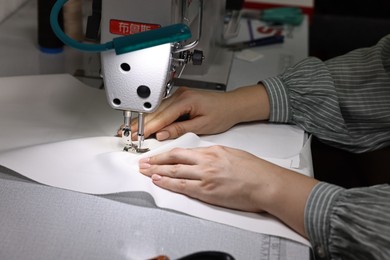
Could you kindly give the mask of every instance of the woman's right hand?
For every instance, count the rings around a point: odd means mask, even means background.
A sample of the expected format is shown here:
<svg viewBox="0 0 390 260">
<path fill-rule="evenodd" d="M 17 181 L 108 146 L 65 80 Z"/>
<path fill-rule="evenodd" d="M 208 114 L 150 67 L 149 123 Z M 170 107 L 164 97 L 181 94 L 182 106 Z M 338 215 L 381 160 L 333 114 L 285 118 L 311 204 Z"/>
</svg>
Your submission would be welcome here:
<svg viewBox="0 0 390 260">
<path fill-rule="evenodd" d="M 269 111 L 269 106 L 268 97 L 264 88 L 261 84 L 256 86 L 243 87 L 230 92 L 215 92 L 196 90 L 183 87 L 179 88 L 172 96 L 163 101 L 159 107 L 154 113 L 148 114 L 145 117 L 144 133 L 146 138 L 155 133 L 157 140 L 174 139 L 188 132 L 192 132 L 199 135 L 208 134 L 215 134 L 223 132 L 227 130 L 238 123 L 251 121 L 268 119 Z M 135 119 L 132 125 L 133 140 L 136 138 L 137 124 Z M 186 120 L 177 120 L 184 116 Z"/>
</svg>

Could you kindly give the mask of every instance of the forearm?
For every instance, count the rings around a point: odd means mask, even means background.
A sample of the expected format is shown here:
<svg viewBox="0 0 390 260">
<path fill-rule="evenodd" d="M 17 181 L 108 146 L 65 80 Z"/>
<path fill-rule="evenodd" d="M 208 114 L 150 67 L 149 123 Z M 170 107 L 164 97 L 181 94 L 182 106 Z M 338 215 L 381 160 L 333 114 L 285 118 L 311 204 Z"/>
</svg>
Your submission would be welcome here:
<svg viewBox="0 0 390 260">
<path fill-rule="evenodd" d="M 237 123 L 246 122 L 265 120 L 268 120 L 269 116 L 269 100 L 268 95 L 263 85 L 259 84 L 261 85 L 257 85 L 242 87 L 226 93 L 226 110 L 232 112 L 228 116 L 232 116 Z"/>
<path fill-rule="evenodd" d="M 248 199 L 254 207 L 246 210 L 257 212 L 265 211 L 278 218 L 301 235 L 307 237 L 304 226 L 304 218 L 306 203 L 313 188 L 319 181 L 286 168 L 277 165 L 256 157 L 253 161 L 245 163 L 246 172 L 250 172 L 254 174 L 255 178 L 247 182 L 251 184 L 246 187 L 244 192 L 249 194 Z M 241 158 L 239 161 L 243 161 Z"/>
<path fill-rule="evenodd" d="M 268 200 L 265 203 L 265 210 L 278 218 L 297 232 L 303 236 L 307 237 L 304 226 L 304 218 L 306 202 L 313 188 L 318 182 L 318 181 L 314 179 L 284 168 L 277 167 L 270 173 L 274 175 L 269 185 L 268 194 L 264 197 Z"/>
</svg>

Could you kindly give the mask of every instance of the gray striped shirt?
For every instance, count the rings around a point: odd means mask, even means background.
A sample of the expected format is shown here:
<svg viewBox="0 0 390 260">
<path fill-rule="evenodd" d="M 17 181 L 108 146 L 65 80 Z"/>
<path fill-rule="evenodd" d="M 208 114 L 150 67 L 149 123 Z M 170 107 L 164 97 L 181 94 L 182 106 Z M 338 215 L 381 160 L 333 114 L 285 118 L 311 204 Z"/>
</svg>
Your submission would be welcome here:
<svg viewBox="0 0 390 260">
<path fill-rule="evenodd" d="M 316 136 L 324 142 L 339 148 L 358 153 L 375 150 L 390 145 L 390 35 L 387 35 L 376 46 L 356 50 L 342 56 L 323 62 L 316 58 L 310 57 L 290 68 L 280 75 L 263 81 L 269 95 L 271 108 L 270 121 L 296 124 Z M 345 189 L 331 184 L 319 183 L 313 190 L 307 202 L 305 213 L 305 228 L 317 257 L 333 259 L 390 259 L 390 185 L 386 184 L 364 188 Z"/>
</svg>

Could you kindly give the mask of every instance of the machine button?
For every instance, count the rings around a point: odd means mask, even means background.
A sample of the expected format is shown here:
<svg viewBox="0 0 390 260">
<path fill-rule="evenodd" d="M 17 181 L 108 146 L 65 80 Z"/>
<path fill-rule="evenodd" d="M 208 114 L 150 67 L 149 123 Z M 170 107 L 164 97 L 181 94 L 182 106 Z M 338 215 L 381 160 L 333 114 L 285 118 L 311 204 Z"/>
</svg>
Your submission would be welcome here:
<svg viewBox="0 0 390 260">
<path fill-rule="evenodd" d="M 192 61 L 193 65 L 202 65 L 203 59 L 204 61 L 203 51 L 199 50 L 194 50 L 193 54 L 192 55 Z"/>
<path fill-rule="evenodd" d="M 149 87 L 144 85 L 142 85 L 137 88 L 137 93 L 139 97 L 144 98 L 148 98 L 150 96 L 151 92 Z"/>
</svg>

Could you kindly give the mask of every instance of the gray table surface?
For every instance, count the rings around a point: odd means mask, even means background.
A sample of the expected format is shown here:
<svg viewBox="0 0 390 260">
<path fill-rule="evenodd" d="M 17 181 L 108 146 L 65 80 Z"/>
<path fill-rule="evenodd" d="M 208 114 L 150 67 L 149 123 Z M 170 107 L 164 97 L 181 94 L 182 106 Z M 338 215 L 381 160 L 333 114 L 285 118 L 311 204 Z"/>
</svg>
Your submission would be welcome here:
<svg viewBox="0 0 390 260">
<path fill-rule="evenodd" d="M 279 238 L 251 232 L 155 207 L 153 200 L 148 194 L 139 192 L 114 194 L 102 196 L 89 195 L 46 186 L 36 183 L 5 168 L 0 166 L 0 259 L 148 259 L 157 255 L 168 255 L 172 260 L 195 252 L 209 250 L 227 252 L 237 259 L 309 259 L 309 249 L 305 246 L 295 242 Z M 279 247 L 271 254 L 267 243 Z"/>
</svg>

